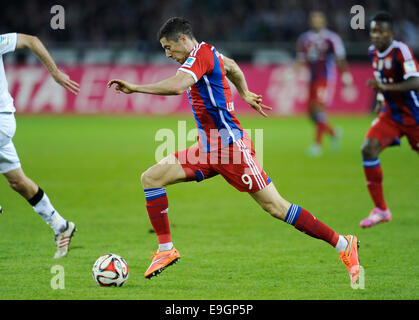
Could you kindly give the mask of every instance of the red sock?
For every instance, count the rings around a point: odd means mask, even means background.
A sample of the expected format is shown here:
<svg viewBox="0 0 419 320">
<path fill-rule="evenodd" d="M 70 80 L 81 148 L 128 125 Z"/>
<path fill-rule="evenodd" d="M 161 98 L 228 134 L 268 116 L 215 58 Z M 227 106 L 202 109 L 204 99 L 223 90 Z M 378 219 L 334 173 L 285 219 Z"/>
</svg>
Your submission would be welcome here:
<svg viewBox="0 0 419 320">
<path fill-rule="evenodd" d="M 387 210 L 387 206 L 384 197 L 382 182 L 383 180 L 383 174 L 381 165 L 378 158 L 373 160 L 363 160 L 364 171 L 367 182 L 367 187 L 375 206 L 382 210 Z"/>
<path fill-rule="evenodd" d="M 333 136 L 334 135 L 334 131 L 333 129 L 328 123 L 324 122 L 317 122 L 316 125 L 316 135 L 315 140 L 317 144 L 321 145 L 322 143 L 323 137 L 325 133 L 327 133 Z"/>
<path fill-rule="evenodd" d="M 146 206 L 150 221 L 157 235 L 159 244 L 171 242 L 171 236 L 168 215 L 168 199 L 164 188 L 157 188 L 155 189 L 145 189 L 146 199 Z"/>
<path fill-rule="evenodd" d="M 309 212 L 306 210 L 294 204 L 293 203 L 285 219 L 285 222 L 294 225 L 295 228 L 304 233 L 312 237 L 317 238 L 323 240 L 327 242 L 335 248 L 339 239 L 339 234 L 334 231 L 320 221 Z"/>
</svg>

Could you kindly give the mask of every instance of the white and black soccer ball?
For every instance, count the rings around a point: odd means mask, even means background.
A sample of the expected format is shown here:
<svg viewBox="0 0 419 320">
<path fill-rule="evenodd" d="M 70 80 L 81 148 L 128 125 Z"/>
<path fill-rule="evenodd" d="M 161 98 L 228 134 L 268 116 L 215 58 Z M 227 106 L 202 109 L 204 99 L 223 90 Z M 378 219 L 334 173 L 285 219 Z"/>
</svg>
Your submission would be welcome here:
<svg viewBox="0 0 419 320">
<path fill-rule="evenodd" d="M 110 253 L 102 256 L 97 259 L 93 266 L 92 271 L 93 278 L 97 284 L 104 287 L 113 286 L 119 287 L 123 285 L 128 279 L 129 271 L 128 266 L 124 259 L 118 255 Z"/>
<path fill-rule="evenodd" d="M 3 210 L 0 204 L 0 214 L 3 213 Z"/>
</svg>

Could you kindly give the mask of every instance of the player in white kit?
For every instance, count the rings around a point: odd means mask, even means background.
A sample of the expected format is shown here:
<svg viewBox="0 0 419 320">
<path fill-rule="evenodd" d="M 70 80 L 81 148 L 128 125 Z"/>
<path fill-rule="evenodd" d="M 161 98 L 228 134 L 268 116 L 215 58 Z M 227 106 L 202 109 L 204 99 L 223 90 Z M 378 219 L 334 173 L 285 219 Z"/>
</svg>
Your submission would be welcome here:
<svg viewBox="0 0 419 320">
<path fill-rule="evenodd" d="M 57 248 L 54 258 L 61 258 L 67 255 L 71 239 L 76 229 L 75 224 L 64 219 L 54 208 L 45 192 L 41 188 L 25 175 L 21 167 L 21 164 L 12 140 L 16 130 L 16 123 L 14 115 L 15 111 L 14 102 L 8 90 L 8 86 L 3 63 L 3 55 L 18 49 L 28 48 L 37 56 L 47 69 L 56 82 L 72 93 L 77 94 L 79 90 L 79 85 L 70 79 L 68 75 L 60 71 L 57 67 L 54 61 L 40 40 L 36 37 L 28 35 L 15 33 L 0 34 L 0 173 L 4 175 L 8 182 L 11 188 L 25 198 L 34 209 L 54 231 Z"/>
</svg>

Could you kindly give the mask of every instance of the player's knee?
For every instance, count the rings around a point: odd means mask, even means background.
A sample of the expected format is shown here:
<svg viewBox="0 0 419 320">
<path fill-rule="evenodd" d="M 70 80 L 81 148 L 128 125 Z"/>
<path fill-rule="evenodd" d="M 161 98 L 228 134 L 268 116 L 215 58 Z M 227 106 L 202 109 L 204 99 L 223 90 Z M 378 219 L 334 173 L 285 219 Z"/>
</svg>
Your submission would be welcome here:
<svg viewBox="0 0 419 320">
<path fill-rule="evenodd" d="M 366 141 L 363 145 L 361 149 L 361 151 L 363 159 L 368 159 L 368 160 L 377 158 L 378 155 L 380 151 L 380 147 L 375 144 L 368 141 Z"/>
<path fill-rule="evenodd" d="M 154 188 L 158 188 L 162 187 L 160 179 L 156 177 L 156 176 L 153 172 L 152 168 L 149 168 L 149 169 L 142 173 L 141 176 L 141 182 L 144 189 Z"/>
<path fill-rule="evenodd" d="M 26 183 L 25 183 L 24 179 L 10 179 L 9 181 L 8 179 L 9 186 L 15 191 L 19 193 L 22 193 L 26 191 L 27 187 Z"/>
</svg>

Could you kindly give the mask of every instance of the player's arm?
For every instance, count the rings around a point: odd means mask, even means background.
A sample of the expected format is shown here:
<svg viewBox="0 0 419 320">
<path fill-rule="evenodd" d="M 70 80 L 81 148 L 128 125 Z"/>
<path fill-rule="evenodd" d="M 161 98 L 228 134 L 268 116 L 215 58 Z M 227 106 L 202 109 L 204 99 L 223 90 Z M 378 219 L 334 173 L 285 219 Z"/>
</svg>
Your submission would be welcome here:
<svg viewBox="0 0 419 320">
<path fill-rule="evenodd" d="M 264 116 L 267 117 L 266 113 L 262 110 L 272 110 L 272 108 L 262 104 L 262 96 L 249 91 L 246 79 L 241 69 L 234 60 L 224 56 L 223 60 L 227 78 L 231 81 L 236 88 L 241 98 L 251 107 Z"/>
<path fill-rule="evenodd" d="M 341 80 L 345 87 L 350 87 L 353 85 L 353 78 L 349 70 L 349 67 L 346 56 L 346 50 L 342 38 L 338 35 L 333 33 L 330 35 L 330 39 L 336 61 L 337 67 L 341 74 Z"/>
<path fill-rule="evenodd" d="M 371 88 L 379 92 L 403 92 L 415 90 L 413 91 L 419 91 L 419 77 L 410 77 L 408 79 L 398 83 L 386 84 L 380 83 L 382 82 L 375 80 L 377 79 L 372 79 L 368 80 L 367 85 Z"/>
<path fill-rule="evenodd" d="M 346 59 L 338 59 L 337 62 L 337 66 L 339 70 L 341 73 L 341 78 L 342 82 L 345 86 L 349 87 L 353 85 L 353 78 L 349 70 L 349 68 L 348 63 Z"/>
<path fill-rule="evenodd" d="M 57 83 L 64 87 L 66 89 L 76 95 L 79 91 L 79 84 L 71 79 L 68 75 L 59 70 L 50 54 L 41 41 L 35 36 L 17 33 L 17 38 L 16 49 L 20 49 L 27 48 L 33 52 L 40 60 Z"/>
<path fill-rule="evenodd" d="M 116 84 L 115 91 L 118 93 L 122 92 L 126 94 L 137 93 L 168 96 L 169 95 L 179 95 L 183 93 L 191 86 L 195 83 L 194 78 L 189 73 L 178 71 L 176 75 L 158 82 L 150 84 L 136 84 L 130 83 L 124 80 L 116 79 L 111 80 L 108 84 L 108 88 L 111 88 L 113 84 Z"/>
</svg>

